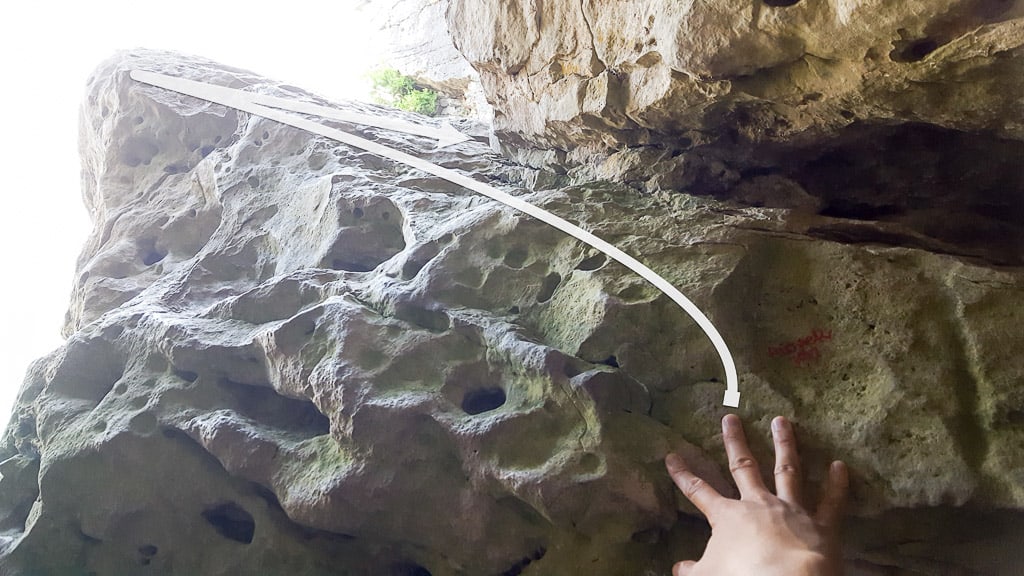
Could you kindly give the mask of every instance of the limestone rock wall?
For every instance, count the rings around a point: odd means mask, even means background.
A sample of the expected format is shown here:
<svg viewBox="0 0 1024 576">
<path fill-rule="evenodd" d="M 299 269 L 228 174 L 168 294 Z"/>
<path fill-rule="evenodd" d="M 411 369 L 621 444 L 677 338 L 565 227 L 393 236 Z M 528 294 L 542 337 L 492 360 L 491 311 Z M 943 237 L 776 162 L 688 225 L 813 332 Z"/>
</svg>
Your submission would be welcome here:
<svg viewBox="0 0 1024 576">
<path fill-rule="evenodd" d="M 480 75 L 495 112 L 495 127 L 501 133 L 541 148 L 604 150 L 622 145 L 652 144 L 682 151 L 702 141 L 719 141 L 730 146 L 821 137 L 862 121 L 918 121 L 961 130 L 990 130 L 1007 137 L 1024 138 L 1024 105 L 1018 97 L 1024 75 L 1024 3 L 1019 0 L 951 0 L 900 2 L 881 0 L 718 0 L 690 1 L 450 0 L 447 16 L 454 42 Z"/>
<path fill-rule="evenodd" d="M 0 448 L 0 572 L 7 574 L 324 574 L 455 575 L 666 574 L 673 560 L 699 555 L 709 528 L 675 491 L 661 464 L 666 451 L 678 449 L 721 491 L 731 492 L 718 430 L 724 386 L 719 359 L 703 334 L 675 305 L 625 269 L 553 229 L 440 179 L 286 126 L 132 81 L 128 71 L 141 69 L 314 102 L 317 98 L 245 72 L 177 54 L 123 53 L 99 67 L 90 84 L 82 115 L 83 187 L 96 229 L 82 253 L 62 347 L 31 366 Z M 522 165 L 489 151 L 486 127 L 461 123 L 474 140 L 436 152 L 426 140 L 376 129 L 334 124 L 493 184 L 575 222 L 640 258 L 693 299 L 721 330 L 739 365 L 743 415 L 763 470 L 771 470 L 768 422 L 779 412 L 796 420 L 812 486 L 832 458 L 845 458 L 854 472 L 847 559 L 851 574 L 1012 574 L 1020 565 L 1024 491 L 1024 362 L 1020 354 L 1024 277 L 1018 264 L 1022 186 L 1012 142 L 936 129 L 939 136 L 1007 166 L 982 172 L 1006 193 L 986 204 L 949 192 L 944 206 L 991 224 L 991 237 L 943 235 L 930 225 L 944 216 L 909 195 L 885 201 L 830 194 L 828 172 L 853 195 L 849 176 L 859 171 L 888 183 L 923 165 L 939 187 L 949 181 L 947 156 L 899 154 L 931 127 L 876 127 L 815 148 L 788 151 L 785 171 L 754 170 L 736 181 L 748 202 L 693 193 L 700 182 L 662 173 L 663 187 L 642 195 L 643 181 L 615 182 Z M 649 147 L 607 157 L 609 172 L 644 174 Z M 888 141 L 895 159 L 878 171 L 858 141 Z M 501 61 L 512 67 L 533 57 L 495 43 Z M 895 205 L 876 220 L 856 211 Z M 537 19 L 508 13 L 527 32 Z M 711 73 L 745 66 L 725 58 Z M 399 114 L 366 106 L 366 114 Z"/>
</svg>

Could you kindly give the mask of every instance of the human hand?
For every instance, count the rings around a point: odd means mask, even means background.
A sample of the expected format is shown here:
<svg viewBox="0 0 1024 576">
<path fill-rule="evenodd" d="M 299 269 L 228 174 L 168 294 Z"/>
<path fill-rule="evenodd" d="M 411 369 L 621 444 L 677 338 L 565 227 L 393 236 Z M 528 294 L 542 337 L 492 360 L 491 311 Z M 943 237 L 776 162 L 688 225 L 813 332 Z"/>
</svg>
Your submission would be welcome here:
<svg viewBox="0 0 1024 576">
<path fill-rule="evenodd" d="M 666 466 L 674 482 L 688 499 L 705 515 L 712 528 L 712 534 L 701 560 L 679 562 L 673 566 L 672 576 L 840 576 L 842 572 L 839 536 L 840 520 L 848 489 L 848 474 L 845 464 L 839 460 L 832 463 L 820 503 L 813 516 L 803 507 L 801 495 L 801 471 L 792 424 L 780 415 L 771 421 L 776 456 L 775 475 L 777 495 L 772 494 L 763 483 L 758 466 L 748 446 L 739 417 L 729 413 L 722 420 L 724 442 L 732 474 L 741 495 L 739 500 L 725 498 L 706 482 L 689 471 L 684 460 L 674 452 L 666 457 Z"/>
</svg>

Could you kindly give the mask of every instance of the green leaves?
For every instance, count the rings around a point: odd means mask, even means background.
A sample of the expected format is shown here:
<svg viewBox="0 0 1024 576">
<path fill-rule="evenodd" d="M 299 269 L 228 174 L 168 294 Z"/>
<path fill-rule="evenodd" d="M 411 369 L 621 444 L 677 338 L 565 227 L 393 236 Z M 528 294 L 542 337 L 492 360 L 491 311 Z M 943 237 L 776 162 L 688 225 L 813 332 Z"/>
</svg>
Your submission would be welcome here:
<svg viewBox="0 0 1024 576">
<path fill-rule="evenodd" d="M 437 92 L 424 88 L 417 88 L 412 77 L 403 75 L 395 69 L 383 68 L 371 73 L 370 77 L 373 85 L 373 94 L 376 101 L 381 104 L 390 105 L 403 110 L 431 116 L 437 114 Z"/>
</svg>

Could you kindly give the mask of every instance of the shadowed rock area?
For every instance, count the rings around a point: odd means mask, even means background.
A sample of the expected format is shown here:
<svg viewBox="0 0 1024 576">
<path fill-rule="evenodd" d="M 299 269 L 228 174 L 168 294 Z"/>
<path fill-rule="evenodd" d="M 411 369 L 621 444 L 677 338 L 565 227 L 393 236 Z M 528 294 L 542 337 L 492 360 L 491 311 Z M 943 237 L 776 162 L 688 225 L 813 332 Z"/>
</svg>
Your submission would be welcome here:
<svg viewBox="0 0 1024 576">
<path fill-rule="evenodd" d="M 702 331 L 673 302 L 625 268 L 552 228 L 444 180 L 288 126 L 133 81 L 128 72 L 139 69 L 314 103 L 329 104 L 301 90 L 200 58 L 136 50 L 105 61 L 90 80 L 82 116 L 83 195 L 96 227 L 79 259 L 63 346 L 31 366 L 0 448 L 0 572 L 14 576 L 158 574 L 462 575 L 667 574 L 674 560 L 699 557 L 710 528 L 672 486 L 661 460 L 676 449 L 720 492 L 733 494 L 719 431 L 724 383 L 721 361 Z M 985 121 L 941 122 L 938 115 L 855 117 L 842 125 L 769 136 L 759 117 L 695 131 L 687 146 L 667 146 L 670 130 L 636 141 L 580 117 L 579 128 L 612 148 L 599 152 L 569 117 L 553 132 L 508 124 L 545 118 L 511 103 L 521 74 L 542 52 L 499 51 L 504 68 L 485 68 L 457 25 L 470 4 L 452 1 L 446 12 L 455 42 L 484 79 L 506 156 L 491 150 L 489 128 L 463 119 L 454 125 L 474 139 L 439 151 L 426 139 L 373 128 L 325 122 L 496 186 L 574 222 L 639 258 L 689 296 L 724 334 L 739 367 L 742 415 L 762 471 L 771 477 L 770 418 L 783 413 L 796 421 L 812 499 L 830 459 L 843 458 L 853 473 L 846 556 L 849 575 L 1012 574 L 1024 561 L 1024 388 L 1020 386 L 1024 224 L 1020 121 L 1007 101 Z M 888 65 L 927 61 L 967 40 L 922 15 Z M 689 82 L 762 70 L 725 49 L 688 56 Z M 474 3 L 478 22 L 516 23 L 548 33 L 552 15 L 518 16 L 518 3 Z M 803 53 L 777 34 L 759 32 L 736 45 L 765 49 L 773 74 Z M 1018 4 L 1011 4 L 973 32 L 1020 25 Z M 1013 50 L 978 57 L 981 64 L 1021 68 Z M 369 105 L 332 103 L 361 113 L 431 121 Z M 644 59 L 652 73 L 677 74 L 667 53 Z M 672 107 L 647 107 L 682 125 L 691 122 Z M 652 38 L 679 23 L 650 16 Z M 764 2 L 758 13 L 786 29 L 776 7 Z M 610 71 L 610 54 L 602 47 L 588 63 Z M 556 140 L 590 148 L 587 157 L 560 148 Z M 730 100 L 706 91 L 702 110 Z M 925 32 L 938 46 L 915 46 Z"/>
</svg>

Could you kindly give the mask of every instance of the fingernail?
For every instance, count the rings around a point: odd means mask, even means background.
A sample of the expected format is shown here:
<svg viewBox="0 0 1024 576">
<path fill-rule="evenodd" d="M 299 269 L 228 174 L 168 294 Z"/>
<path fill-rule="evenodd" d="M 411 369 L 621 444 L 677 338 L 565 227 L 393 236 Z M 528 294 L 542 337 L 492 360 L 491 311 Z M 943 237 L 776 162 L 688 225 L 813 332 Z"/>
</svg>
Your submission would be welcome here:
<svg viewBox="0 0 1024 576">
<path fill-rule="evenodd" d="M 771 423 L 771 427 L 773 432 L 780 432 L 783 428 L 783 417 L 778 416 L 773 419 Z"/>
<path fill-rule="evenodd" d="M 736 428 L 739 424 L 739 417 L 734 414 L 728 414 L 722 419 L 723 430 L 728 431 Z"/>
<path fill-rule="evenodd" d="M 665 462 L 668 468 L 673 471 L 678 470 L 685 469 L 685 462 L 680 456 L 675 453 L 671 453 L 666 456 Z"/>
<path fill-rule="evenodd" d="M 841 461 L 835 461 L 831 463 L 831 471 L 834 473 L 840 473 L 844 467 L 844 463 Z"/>
</svg>

